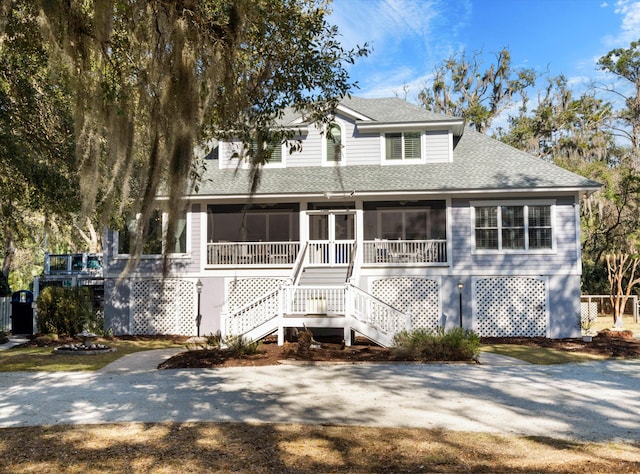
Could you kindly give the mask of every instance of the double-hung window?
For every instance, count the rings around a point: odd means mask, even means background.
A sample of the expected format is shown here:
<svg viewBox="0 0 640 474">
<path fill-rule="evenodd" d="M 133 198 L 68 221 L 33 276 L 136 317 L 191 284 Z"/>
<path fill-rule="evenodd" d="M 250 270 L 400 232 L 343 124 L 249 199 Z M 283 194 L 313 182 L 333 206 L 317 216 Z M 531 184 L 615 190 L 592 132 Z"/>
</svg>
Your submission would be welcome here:
<svg viewBox="0 0 640 474">
<path fill-rule="evenodd" d="M 548 203 L 514 204 L 508 203 L 496 205 L 488 203 L 472 203 L 473 207 L 475 250 L 516 251 L 526 251 L 549 250 L 553 249 L 553 205 Z"/>
<path fill-rule="evenodd" d="M 394 133 L 385 133 L 385 159 L 391 162 L 395 161 L 416 160 L 421 160 L 422 158 L 421 132 L 394 132 Z"/>
</svg>

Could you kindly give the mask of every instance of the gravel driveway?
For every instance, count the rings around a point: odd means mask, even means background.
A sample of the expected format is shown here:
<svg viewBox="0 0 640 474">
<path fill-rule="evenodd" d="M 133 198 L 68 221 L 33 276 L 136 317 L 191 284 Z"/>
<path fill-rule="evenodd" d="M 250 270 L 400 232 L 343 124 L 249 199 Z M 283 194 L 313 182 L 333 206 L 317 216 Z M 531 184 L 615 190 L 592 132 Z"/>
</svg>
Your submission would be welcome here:
<svg viewBox="0 0 640 474">
<path fill-rule="evenodd" d="M 129 373 L 79 372 L 51 373 L 0 373 L 0 427 L 59 424 L 87 424 L 125 422 L 241 421 L 246 422 L 301 423 L 433 428 L 568 438 L 580 440 L 640 440 L 640 360 L 596 362 L 551 366 L 501 366 L 399 364 L 290 366 L 152 371 Z"/>
</svg>

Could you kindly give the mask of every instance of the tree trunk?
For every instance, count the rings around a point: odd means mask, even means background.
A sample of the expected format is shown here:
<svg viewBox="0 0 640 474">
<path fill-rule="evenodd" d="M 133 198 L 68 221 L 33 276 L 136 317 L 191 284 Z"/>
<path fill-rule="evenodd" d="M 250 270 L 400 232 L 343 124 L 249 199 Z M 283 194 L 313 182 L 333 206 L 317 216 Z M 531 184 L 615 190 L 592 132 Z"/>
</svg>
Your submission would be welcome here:
<svg viewBox="0 0 640 474">
<path fill-rule="evenodd" d="M 2 272 L 8 281 L 9 275 L 13 261 L 13 258 L 15 254 L 15 249 L 13 241 L 11 234 L 7 234 L 5 245 L 5 253 L 3 257 L 2 268 Z"/>
<path fill-rule="evenodd" d="M 610 301 L 613 309 L 614 327 L 619 328 L 623 326 L 623 318 L 624 309 L 634 286 L 640 282 L 640 278 L 636 277 L 637 268 L 640 261 L 637 257 L 632 257 L 628 254 L 607 254 L 606 258 L 608 274 L 608 278 L 610 286 Z"/>
</svg>

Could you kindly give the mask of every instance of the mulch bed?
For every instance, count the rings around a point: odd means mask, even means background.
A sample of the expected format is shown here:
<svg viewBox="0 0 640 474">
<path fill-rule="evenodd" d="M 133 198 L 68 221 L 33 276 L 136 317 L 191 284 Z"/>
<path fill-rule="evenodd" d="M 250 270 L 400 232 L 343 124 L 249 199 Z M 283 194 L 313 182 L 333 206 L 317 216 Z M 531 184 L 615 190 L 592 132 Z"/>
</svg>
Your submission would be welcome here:
<svg viewBox="0 0 640 474">
<path fill-rule="evenodd" d="M 160 365 L 159 369 L 198 368 L 275 365 L 285 360 L 290 363 L 319 362 L 349 363 L 366 362 L 399 362 L 390 349 L 380 347 L 363 338 L 357 338 L 352 347 L 343 347 L 337 340 L 329 338 L 320 339 L 321 349 L 313 349 L 303 354 L 298 353 L 298 343 L 289 341 L 283 346 L 278 346 L 274 338 L 267 338 L 260 346 L 257 354 L 238 357 L 234 357 L 226 351 L 215 349 L 189 351 L 178 354 Z M 612 358 L 640 358 L 640 340 L 619 337 L 618 333 L 608 332 L 594 337 L 592 342 L 585 342 L 581 339 L 512 338 L 482 338 L 482 344 L 515 344 L 551 348 L 564 351 L 594 354 Z"/>
</svg>

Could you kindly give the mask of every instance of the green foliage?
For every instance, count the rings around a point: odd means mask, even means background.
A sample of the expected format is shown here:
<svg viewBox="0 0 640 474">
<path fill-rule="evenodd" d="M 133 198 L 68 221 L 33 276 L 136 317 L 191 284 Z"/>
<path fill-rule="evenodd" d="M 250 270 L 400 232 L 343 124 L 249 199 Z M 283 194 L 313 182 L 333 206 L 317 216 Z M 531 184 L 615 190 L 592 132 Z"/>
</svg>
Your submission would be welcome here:
<svg viewBox="0 0 640 474">
<path fill-rule="evenodd" d="M 276 121 L 288 106 L 306 112 L 308 119 L 328 122 L 339 101 L 354 85 L 350 80 L 345 66 L 369 52 L 365 47 L 347 51 L 341 46 L 338 30 L 327 22 L 328 10 L 325 0 L 206 0 L 178 3 L 156 0 L 72 1 L 59 3 L 41 1 L 42 13 L 39 18 L 47 34 L 44 43 L 50 53 L 48 62 L 61 77 L 68 77 L 73 96 L 74 120 L 73 128 L 81 175 L 80 187 L 85 210 L 99 209 L 106 221 L 130 202 L 132 214 L 141 213 L 131 252 L 135 257 L 141 253 L 144 226 L 154 209 L 154 198 L 161 189 L 170 194 L 168 234 L 172 234 L 185 190 L 197 185 L 202 171 L 202 163 L 193 154 L 198 145 L 206 149 L 211 139 L 231 134 L 248 144 L 252 138 L 272 137 L 280 141 L 293 136 L 284 126 L 276 130 Z M 251 157 L 256 182 L 266 154 Z"/>
<path fill-rule="evenodd" d="M 435 69 L 432 81 L 419 94 L 419 99 L 426 108 L 435 112 L 448 114 L 465 118 L 470 126 L 480 132 L 485 132 L 489 129 L 494 118 L 520 98 L 526 98 L 526 91 L 535 84 L 537 74 L 531 69 L 519 69 L 511 67 L 511 53 L 506 47 L 496 54 L 496 62 L 483 70 L 482 51 L 469 56 L 463 52 L 450 57 Z"/>
<path fill-rule="evenodd" d="M 226 337 L 222 337 L 221 332 L 217 331 L 215 334 L 211 334 L 204 338 L 204 342 L 196 343 L 187 345 L 187 350 L 201 350 L 210 349 L 227 350 L 232 357 L 240 357 L 257 353 L 260 343 L 259 341 L 248 341 L 244 336 L 227 335 Z"/>
<path fill-rule="evenodd" d="M 39 295 L 37 301 L 37 325 L 39 333 L 66 335 L 74 336 L 86 329 L 96 329 L 96 319 L 93 315 L 90 290 L 86 287 L 76 288 L 46 287 Z"/>
<path fill-rule="evenodd" d="M 224 344 L 230 352 L 232 356 L 236 357 L 256 354 L 260 345 L 260 341 L 250 341 L 242 336 L 227 336 L 224 341 Z"/>
<path fill-rule="evenodd" d="M 11 290 L 7 279 L 4 274 L 0 271 L 0 297 L 4 297 L 11 296 Z"/>
<path fill-rule="evenodd" d="M 5 344 L 3 343 L 9 342 L 9 336 L 7 332 L 1 331 L 0 332 L 0 344 Z"/>
<path fill-rule="evenodd" d="M 417 329 L 410 331 L 401 331 L 394 336 L 394 344 L 393 351 L 395 356 L 400 359 L 426 361 L 458 361 L 475 359 L 479 353 L 480 347 L 480 338 L 474 331 L 460 328 L 455 328 L 448 331 L 441 327 L 434 331 L 429 331 L 425 329 Z"/>
</svg>

